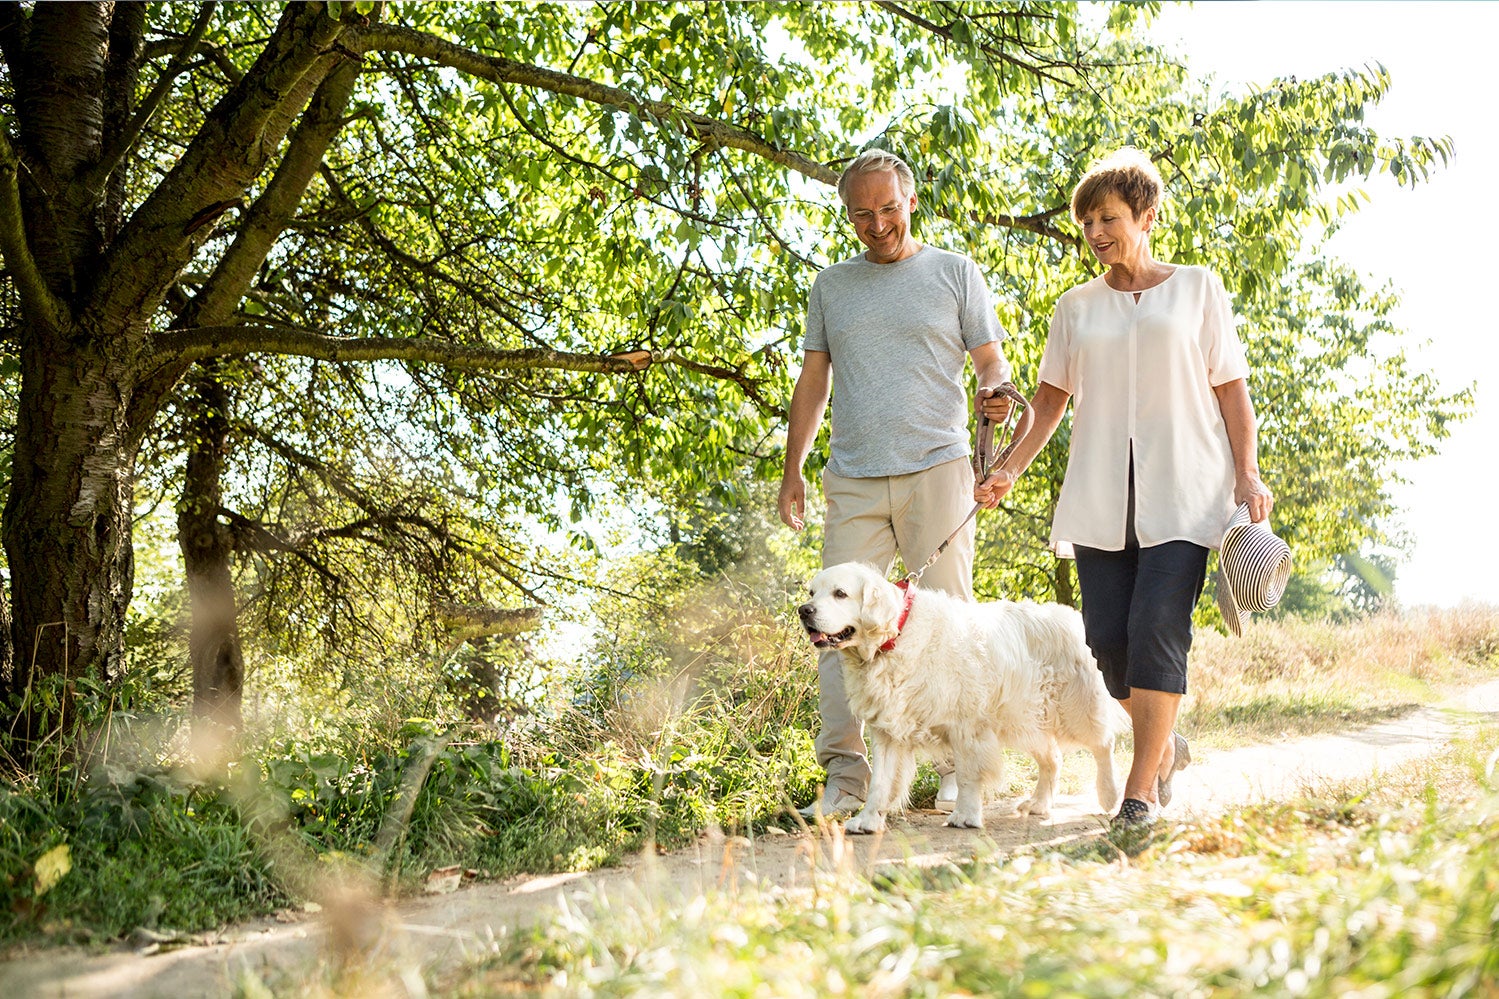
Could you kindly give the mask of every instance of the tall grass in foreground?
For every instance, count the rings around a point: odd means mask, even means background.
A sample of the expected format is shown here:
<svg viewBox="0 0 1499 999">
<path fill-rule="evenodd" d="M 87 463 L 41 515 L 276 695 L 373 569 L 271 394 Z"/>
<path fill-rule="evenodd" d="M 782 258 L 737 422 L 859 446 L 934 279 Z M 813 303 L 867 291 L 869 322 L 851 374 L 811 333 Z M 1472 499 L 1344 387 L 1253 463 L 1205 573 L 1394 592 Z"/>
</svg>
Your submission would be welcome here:
<svg viewBox="0 0 1499 999">
<path fill-rule="evenodd" d="M 434 869 L 456 867 L 478 877 L 595 868 L 653 843 L 667 848 L 688 842 L 706 827 L 759 828 L 814 794 L 820 777 L 812 752 L 815 673 L 807 668 L 801 635 L 750 595 L 730 588 L 713 599 L 714 613 L 690 641 L 667 648 L 660 633 L 619 640 L 566 695 L 504 730 L 471 722 L 422 664 L 387 662 L 304 679 L 267 669 L 260 674 L 255 713 L 265 724 L 247 735 L 227 768 L 203 775 L 191 755 L 180 708 L 107 714 L 104 700 L 80 700 L 111 733 L 82 752 L 59 752 L 51 768 L 29 774 L 0 775 L 0 944 L 42 934 L 57 940 L 104 942 L 143 928 L 168 935 L 205 930 L 316 896 L 322 875 L 397 893 L 412 890 Z"/>
<path fill-rule="evenodd" d="M 248 733 L 231 768 L 205 777 L 194 771 L 179 709 L 140 692 L 106 715 L 104 694 L 92 701 L 99 727 L 82 752 L 58 753 L 51 768 L 25 775 L 0 773 L 0 943 L 40 938 L 107 943 L 141 927 L 167 933 L 199 931 L 307 899 L 317 892 L 318 872 L 352 871 L 383 892 L 411 891 L 434 868 L 456 867 L 485 876 L 595 868 L 648 845 L 679 845 L 714 825 L 732 831 L 793 824 L 784 810 L 812 799 L 821 775 L 814 762 L 815 659 L 788 612 L 795 599 L 781 592 L 781 602 L 726 583 L 712 590 L 672 591 L 670 605 L 602 640 L 574 685 L 536 714 L 501 729 L 470 722 L 426 662 L 349 663 L 316 681 L 268 668 L 257 677 L 259 727 Z M 1261 620 L 1241 643 L 1201 636 L 1185 726 L 1196 737 L 1252 739 L 1360 720 L 1434 698 L 1445 689 L 1495 675 L 1499 610 L 1379 617 L 1343 627 Z M 929 779 L 914 794 L 919 805 L 934 791 Z"/>
<path fill-rule="evenodd" d="M 872 880 L 835 868 L 815 872 L 812 887 L 796 892 L 746 890 L 692 899 L 686 906 L 601 904 L 590 918 L 571 912 L 499 944 L 487 958 L 440 982 L 437 992 L 471 997 L 532 995 L 692 997 L 803 996 L 1314 997 L 1477 997 L 1499 995 L 1499 802 L 1491 768 L 1499 733 L 1489 732 L 1480 740 L 1369 787 L 1349 787 L 1323 799 L 1233 812 L 1216 820 L 1170 828 L 1143 842 L 1116 844 L 1104 839 L 1065 849 L 1044 849 L 932 870 L 893 869 Z"/>
</svg>

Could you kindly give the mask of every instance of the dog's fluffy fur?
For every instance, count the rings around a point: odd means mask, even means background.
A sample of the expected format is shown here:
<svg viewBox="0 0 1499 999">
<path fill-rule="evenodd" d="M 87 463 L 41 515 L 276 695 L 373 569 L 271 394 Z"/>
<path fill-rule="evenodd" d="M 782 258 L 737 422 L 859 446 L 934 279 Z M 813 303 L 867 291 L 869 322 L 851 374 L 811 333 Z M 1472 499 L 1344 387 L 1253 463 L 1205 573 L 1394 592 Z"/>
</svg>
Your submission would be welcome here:
<svg viewBox="0 0 1499 999">
<path fill-rule="evenodd" d="M 1081 616 L 1070 607 L 1024 602 L 968 603 L 934 590 L 916 590 L 904 628 L 897 630 L 905 593 L 870 566 L 846 562 L 823 570 L 810 582 L 810 599 L 798 609 L 801 621 L 815 647 L 839 649 L 848 703 L 872 742 L 872 780 L 865 807 L 844 824 L 849 833 L 871 833 L 884 828 L 886 811 L 903 806 L 915 773 L 917 752 L 954 760 L 959 791 L 948 825 L 982 829 L 983 793 L 1003 776 L 1003 746 L 1023 751 L 1034 757 L 1041 771 L 1033 796 L 1017 806 L 1018 813 L 1047 817 L 1055 795 L 1061 750 L 1078 746 L 1092 751 L 1097 764 L 1096 790 L 1102 810 L 1111 812 L 1119 801 L 1111 754 L 1116 737 L 1129 726 L 1126 714 L 1108 694 L 1084 640 Z M 893 651 L 879 648 L 896 637 Z"/>
</svg>

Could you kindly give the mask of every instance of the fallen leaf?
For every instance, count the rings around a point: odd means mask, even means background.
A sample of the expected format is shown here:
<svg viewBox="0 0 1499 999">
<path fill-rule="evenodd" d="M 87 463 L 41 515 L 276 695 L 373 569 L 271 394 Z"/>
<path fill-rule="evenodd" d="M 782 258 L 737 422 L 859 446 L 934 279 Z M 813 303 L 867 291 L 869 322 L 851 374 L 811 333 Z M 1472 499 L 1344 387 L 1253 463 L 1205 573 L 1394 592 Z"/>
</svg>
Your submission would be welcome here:
<svg viewBox="0 0 1499 999">
<path fill-rule="evenodd" d="M 43 854 L 34 865 L 35 887 L 34 895 L 38 898 L 44 895 L 66 875 L 71 869 L 70 845 L 65 843 L 57 846 Z"/>
</svg>

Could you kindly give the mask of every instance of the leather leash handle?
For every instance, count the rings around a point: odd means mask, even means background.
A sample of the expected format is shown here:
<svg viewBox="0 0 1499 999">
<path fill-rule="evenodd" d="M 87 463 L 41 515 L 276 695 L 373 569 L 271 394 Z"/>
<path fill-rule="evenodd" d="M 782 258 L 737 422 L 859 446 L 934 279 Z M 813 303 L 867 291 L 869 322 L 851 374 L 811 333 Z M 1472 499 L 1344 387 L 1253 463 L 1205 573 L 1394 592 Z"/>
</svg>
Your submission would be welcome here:
<svg viewBox="0 0 1499 999">
<path fill-rule="evenodd" d="M 1014 400 L 1018 399 L 1020 408 L 1017 421 L 1010 430 L 1007 444 L 994 458 L 990 466 L 990 472 L 1001 466 L 1015 450 L 1020 440 L 1028 434 L 1034 421 L 1034 415 L 1027 401 L 1012 388 L 1005 394 Z"/>
<path fill-rule="evenodd" d="M 981 483 L 988 475 L 992 467 L 999 465 L 1012 453 L 1019 441 L 1030 429 L 1033 419 L 1029 404 L 1012 383 L 1007 382 L 995 388 L 994 392 L 1005 396 L 1013 402 L 1005 423 L 1009 431 L 1009 440 L 991 466 L 989 459 L 997 424 L 986 416 L 982 417 L 976 431 L 977 439 L 972 464 L 976 483 Z M 907 586 L 918 586 L 923 574 L 945 551 L 970 520 L 974 518 L 982 507 L 976 502 L 965 518 L 918 569 L 908 573 L 904 580 Z M 1017 422 L 1014 415 L 1020 414 Z"/>
<path fill-rule="evenodd" d="M 1010 416 L 1007 420 L 1007 442 L 1003 449 L 991 457 L 998 425 L 987 416 L 981 417 L 973 464 L 976 483 L 981 483 L 1012 454 L 1018 443 L 1029 431 L 1034 419 L 1027 400 L 1011 383 L 1007 382 L 996 387 L 991 395 L 1002 395 L 1012 401 Z"/>
</svg>

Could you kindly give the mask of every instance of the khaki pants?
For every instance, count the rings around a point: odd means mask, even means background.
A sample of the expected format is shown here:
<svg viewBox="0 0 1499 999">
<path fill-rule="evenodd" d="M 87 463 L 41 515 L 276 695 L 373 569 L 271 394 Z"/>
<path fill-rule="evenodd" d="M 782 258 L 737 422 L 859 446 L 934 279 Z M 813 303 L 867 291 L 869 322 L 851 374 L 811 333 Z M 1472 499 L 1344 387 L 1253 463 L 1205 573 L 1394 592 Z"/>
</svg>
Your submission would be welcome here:
<svg viewBox="0 0 1499 999">
<path fill-rule="evenodd" d="M 846 478 L 825 471 L 823 481 L 827 509 L 822 563 L 824 567 L 852 561 L 871 563 L 888 577 L 898 551 L 909 571 L 920 567 L 972 509 L 973 474 L 967 459 L 956 459 L 916 473 L 880 478 Z M 870 773 L 862 726 L 850 712 L 844 688 L 840 654 L 830 649 L 818 657 L 820 731 L 815 742 L 818 763 L 827 771 L 829 788 L 837 787 L 862 799 L 866 796 Z M 941 590 L 971 601 L 975 524 L 970 520 L 938 560 L 922 576 L 921 587 Z"/>
</svg>

